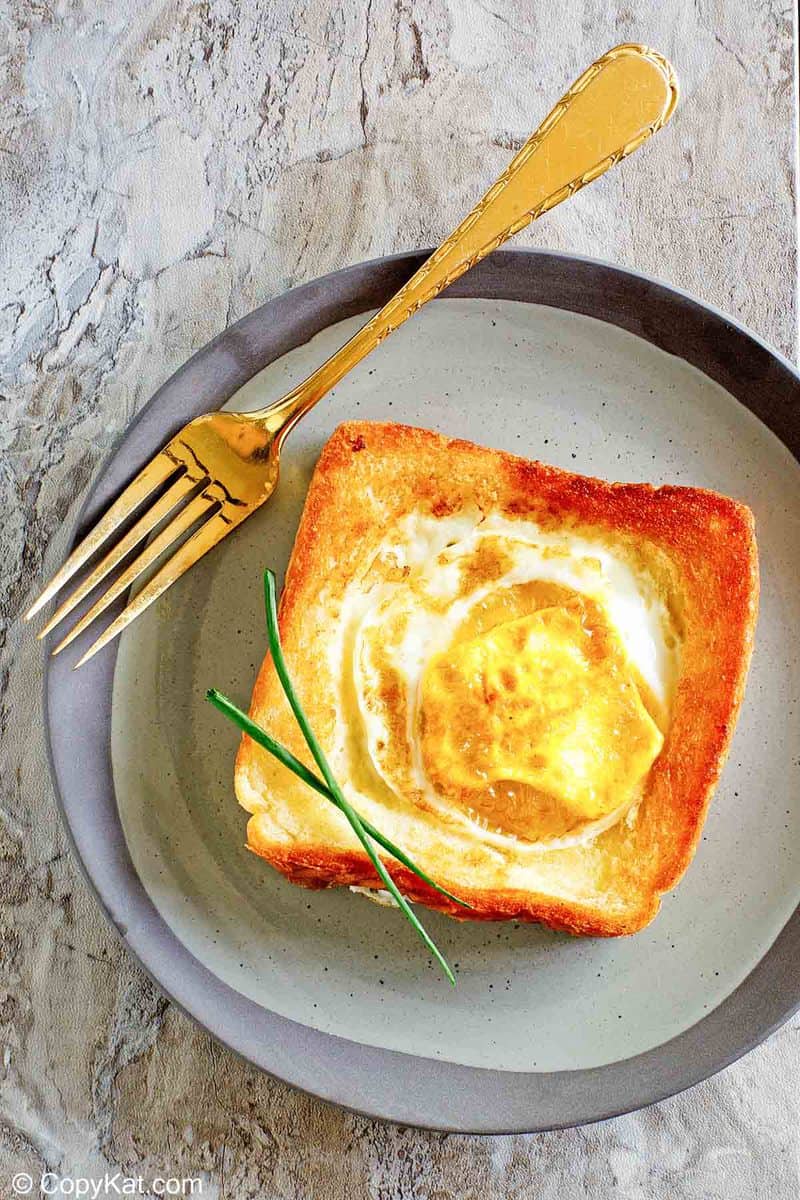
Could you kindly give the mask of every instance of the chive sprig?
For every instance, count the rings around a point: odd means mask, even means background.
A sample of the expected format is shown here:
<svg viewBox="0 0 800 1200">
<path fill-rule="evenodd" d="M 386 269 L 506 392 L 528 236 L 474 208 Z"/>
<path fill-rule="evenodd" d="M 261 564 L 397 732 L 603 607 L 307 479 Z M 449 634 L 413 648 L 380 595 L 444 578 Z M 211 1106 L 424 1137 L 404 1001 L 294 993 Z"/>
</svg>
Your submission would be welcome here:
<svg viewBox="0 0 800 1200">
<path fill-rule="evenodd" d="M 400 891 L 374 848 L 373 842 L 378 844 L 425 883 L 452 901 L 466 908 L 472 907 L 439 885 L 402 850 L 357 812 L 346 798 L 311 727 L 294 688 L 284 657 L 278 628 L 276 583 L 274 573 L 267 568 L 264 575 L 264 588 L 268 641 L 275 671 L 300 729 L 321 775 L 321 779 L 216 688 L 207 692 L 207 699 L 254 741 L 265 749 L 307 785 L 330 801 L 345 816 L 382 882 L 429 951 L 439 964 L 450 982 L 455 985 L 455 977 L 448 963 Z"/>
</svg>

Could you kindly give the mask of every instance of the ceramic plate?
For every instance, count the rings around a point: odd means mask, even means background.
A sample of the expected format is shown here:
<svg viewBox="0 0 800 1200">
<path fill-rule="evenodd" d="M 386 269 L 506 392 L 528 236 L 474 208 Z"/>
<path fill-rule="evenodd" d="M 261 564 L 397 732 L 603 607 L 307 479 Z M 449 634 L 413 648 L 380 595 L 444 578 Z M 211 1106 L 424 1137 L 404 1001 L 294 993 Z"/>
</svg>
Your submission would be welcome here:
<svg viewBox="0 0 800 1200">
<path fill-rule="evenodd" d="M 764 1038 L 800 1004 L 800 793 L 798 775 L 800 579 L 800 381 L 791 367 L 734 322 L 664 285 L 606 265 L 551 253 L 496 253 L 387 341 L 302 422 L 287 441 L 281 485 L 274 499 L 179 582 L 123 636 L 75 675 L 70 668 L 94 635 L 92 630 L 47 668 L 46 699 L 53 772 L 64 814 L 86 873 L 126 944 L 167 993 L 215 1036 L 262 1068 L 319 1096 L 386 1119 L 458 1131 L 530 1131 L 600 1119 L 666 1097 L 721 1068 Z M 293 887 L 244 848 L 246 817 L 233 798 L 232 769 L 237 735 L 202 698 L 212 684 L 245 703 L 265 649 L 260 573 L 266 564 L 283 573 L 309 479 L 321 446 L 339 420 L 355 417 L 418 424 L 608 479 L 680 483 L 719 489 L 749 503 L 757 518 L 763 585 L 756 651 L 737 735 L 693 865 L 650 928 L 628 939 L 577 940 L 533 926 L 457 923 L 427 912 L 424 921 L 459 975 L 455 991 L 439 976 L 398 914 L 343 891 L 312 893 Z M 405 255 L 348 268 L 269 302 L 201 351 L 161 389 L 122 440 L 90 497 L 76 534 L 81 533 L 151 454 L 191 416 L 224 405 L 243 410 L 265 404 L 305 376 L 416 268 L 423 256 Z"/>
</svg>

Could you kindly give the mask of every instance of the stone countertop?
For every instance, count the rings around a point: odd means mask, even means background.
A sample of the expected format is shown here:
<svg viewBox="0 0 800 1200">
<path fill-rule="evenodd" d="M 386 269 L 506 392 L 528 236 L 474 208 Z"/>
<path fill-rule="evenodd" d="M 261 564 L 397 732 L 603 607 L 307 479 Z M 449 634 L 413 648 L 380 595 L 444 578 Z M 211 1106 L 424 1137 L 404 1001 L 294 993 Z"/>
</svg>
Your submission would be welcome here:
<svg viewBox="0 0 800 1200">
<path fill-rule="evenodd" d="M 186 358 L 232 321 L 286 288 L 362 258 L 435 243 L 473 203 L 577 72 L 618 41 L 646 41 L 670 56 L 682 80 L 682 103 L 672 125 L 643 152 L 521 235 L 517 242 L 571 250 L 643 269 L 730 311 L 789 356 L 796 349 L 792 5 L 787 0 L 645 0 L 635 5 L 579 0 L 374 0 L 330 6 L 310 0 L 155 0 L 13 1 L 0 9 L 0 505 L 0 664 L 2 755 L 0 774 L 0 1015 L 3 1049 L 0 1101 L 0 1193 L 10 1196 L 15 1171 L 72 1176 L 202 1177 L 205 1198 L 404 1197 L 671 1197 L 792 1200 L 800 1193 L 800 1021 L 791 1022 L 743 1060 L 680 1097 L 605 1124 L 543 1135 L 479 1139 L 390 1127 L 329 1107 L 259 1073 L 208 1038 L 165 1000 L 119 946 L 80 877 L 56 813 L 40 728 L 40 648 L 15 617 L 64 553 L 66 534 L 96 468 L 137 410 Z"/>
</svg>

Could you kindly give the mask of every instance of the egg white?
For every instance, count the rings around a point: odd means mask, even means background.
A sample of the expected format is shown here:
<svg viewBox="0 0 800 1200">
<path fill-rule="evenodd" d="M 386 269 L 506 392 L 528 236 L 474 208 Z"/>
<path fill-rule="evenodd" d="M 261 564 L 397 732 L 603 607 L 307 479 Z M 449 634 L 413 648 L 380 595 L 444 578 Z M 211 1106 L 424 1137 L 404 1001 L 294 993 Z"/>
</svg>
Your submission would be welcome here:
<svg viewBox="0 0 800 1200">
<path fill-rule="evenodd" d="M 669 611 L 649 575 L 599 541 L 566 532 L 544 531 L 535 522 L 511 520 L 500 515 L 463 512 L 440 519 L 413 513 L 378 550 L 371 563 L 391 564 L 394 568 L 385 579 L 379 566 L 353 582 L 344 598 L 340 627 L 344 638 L 333 652 L 339 656 L 338 670 L 350 677 L 371 768 L 396 795 L 396 780 L 384 770 L 380 748 L 389 736 L 384 722 L 367 703 L 367 696 L 377 682 L 369 660 L 369 644 L 399 611 L 406 615 L 406 629 L 400 641 L 386 648 L 406 687 L 408 720 L 406 732 L 412 760 L 413 786 L 432 804 L 441 808 L 443 803 L 425 775 L 420 742 L 415 733 L 422 677 L 429 659 L 448 645 L 474 605 L 497 590 L 533 581 L 557 583 L 599 601 L 636 669 L 668 715 L 678 672 L 679 643 Z M 634 819 L 637 798 L 565 837 L 523 844 L 515 835 L 491 828 L 480 815 L 448 807 L 446 815 L 472 825 L 480 839 L 497 844 L 548 850 L 587 841 L 624 818 Z M 500 538 L 511 565 L 502 577 L 461 595 L 462 565 L 485 537 Z M 409 595 L 408 577 L 413 577 L 415 595 Z"/>
</svg>

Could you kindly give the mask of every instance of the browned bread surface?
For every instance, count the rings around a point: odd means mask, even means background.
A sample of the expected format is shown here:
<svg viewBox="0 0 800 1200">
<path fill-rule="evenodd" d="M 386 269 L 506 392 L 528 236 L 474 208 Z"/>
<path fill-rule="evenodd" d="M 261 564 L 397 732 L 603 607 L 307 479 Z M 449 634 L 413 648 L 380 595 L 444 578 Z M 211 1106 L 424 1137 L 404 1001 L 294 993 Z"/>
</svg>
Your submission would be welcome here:
<svg viewBox="0 0 800 1200">
<path fill-rule="evenodd" d="M 280 628 L 289 668 L 313 728 L 334 758 L 344 712 L 337 663 L 327 651 L 346 593 L 370 552 L 411 512 L 439 519 L 470 509 L 594 538 L 647 569 L 668 597 L 682 636 L 680 667 L 665 744 L 651 771 L 634 822 L 622 821 L 586 843 L 532 857 L 482 845 L 480 839 L 412 803 L 359 800 L 359 810 L 449 889 L 473 905 L 469 913 L 447 901 L 390 858 L 385 860 L 399 886 L 412 899 L 462 918 L 537 921 L 578 934 L 612 936 L 636 932 L 653 919 L 663 893 L 675 885 L 691 861 L 734 728 L 752 649 L 758 597 L 758 567 L 752 515 L 744 505 L 710 491 L 684 487 L 607 483 L 428 431 L 389 423 L 350 422 L 339 427 L 325 446 L 312 480 L 287 573 L 280 608 Z M 250 814 L 247 845 L 292 881 L 309 887 L 379 886 L 377 876 L 340 813 L 243 736 L 235 771 L 237 797 Z M 313 767 L 267 655 L 255 683 L 251 716 Z"/>
</svg>

